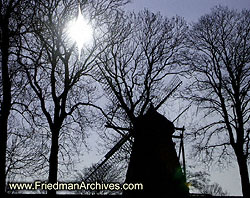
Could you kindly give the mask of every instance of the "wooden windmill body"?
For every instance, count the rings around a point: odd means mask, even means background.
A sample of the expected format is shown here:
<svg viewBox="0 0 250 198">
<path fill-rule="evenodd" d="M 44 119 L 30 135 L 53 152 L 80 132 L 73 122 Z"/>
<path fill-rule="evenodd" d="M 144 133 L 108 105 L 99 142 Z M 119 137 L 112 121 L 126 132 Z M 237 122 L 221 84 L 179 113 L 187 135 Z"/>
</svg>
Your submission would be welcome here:
<svg viewBox="0 0 250 198">
<path fill-rule="evenodd" d="M 152 195 L 157 195 L 157 197 L 188 197 L 188 189 L 185 183 L 185 177 L 182 171 L 176 152 L 174 143 L 172 140 L 172 135 L 175 129 L 173 123 L 159 113 L 151 106 L 145 115 L 137 120 L 134 129 L 134 142 L 129 165 L 126 177 L 126 183 L 139 183 L 143 184 L 143 190 L 129 191 L 124 191 L 124 197 L 129 197 L 133 195 L 144 196 Z"/>
</svg>

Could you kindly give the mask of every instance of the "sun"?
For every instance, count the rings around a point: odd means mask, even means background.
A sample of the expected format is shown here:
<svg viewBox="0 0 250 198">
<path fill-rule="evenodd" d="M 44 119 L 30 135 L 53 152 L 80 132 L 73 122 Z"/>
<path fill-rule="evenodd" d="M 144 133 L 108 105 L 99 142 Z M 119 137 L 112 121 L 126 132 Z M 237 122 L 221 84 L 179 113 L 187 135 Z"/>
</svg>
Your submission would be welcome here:
<svg viewBox="0 0 250 198">
<path fill-rule="evenodd" d="M 84 18 L 81 12 L 80 5 L 77 18 L 71 21 L 68 26 L 68 34 L 71 39 L 75 42 L 77 46 L 79 55 L 80 56 L 83 45 L 86 44 L 90 43 L 92 39 L 93 31 L 91 26 L 87 20 L 85 19 Z"/>
</svg>

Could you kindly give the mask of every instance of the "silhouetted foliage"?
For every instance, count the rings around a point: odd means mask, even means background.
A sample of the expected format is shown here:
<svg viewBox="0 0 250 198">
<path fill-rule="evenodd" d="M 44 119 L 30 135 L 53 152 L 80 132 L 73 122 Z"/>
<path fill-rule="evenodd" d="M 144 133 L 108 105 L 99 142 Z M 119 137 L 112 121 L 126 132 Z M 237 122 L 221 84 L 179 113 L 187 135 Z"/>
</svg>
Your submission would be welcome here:
<svg viewBox="0 0 250 198">
<path fill-rule="evenodd" d="M 215 196 L 226 196 L 230 194 L 228 192 L 223 190 L 221 186 L 217 183 L 214 183 L 210 184 L 210 182 L 211 182 L 209 178 L 210 176 L 211 175 L 204 171 L 200 171 L 194 172 L 188 171 L 187 174 L 187 182 L 188 182 L 190 186 L 190 190 L 194 192 L 198 192 L 202 194 L 212 195 Z"/>
<path fill-rule="evenodd" d="M 93 44 L 85 46 L 81 53 L 80 59 L 75 49 L 75 44 L 70 42 L 70 40 L 67 36 L 67 25 L 74 16 L 75 11 L 77 11 L 78 1 L 68 1 L 56 0 L 44 1 L 36 1 L 35 16 L 32 22 L 32 30 L 30 35 L 26 37 L 26 41 L 23 55 L 20 61 L 28 78 L 29 86 L 33 91 L 34 102 L 29 105 L 30 109 L 35 110 L 36 124 L 37 126 L 36 131 L 40 128 L 40 132 L 46 140 L 45 146 L 50 148 L 49 158 L 46 156 L 48 162 L 47 166 L 49 173 L 48 183 L 56 183 L 58 179 L 58 164 L 62 164 L 71 163 L 71 159 L 74 152 L 80 145 L 80 141 L 76 142 L 78 140 L 84 139 L 86 126 L 92 121 L 88 122 L 87 116 L 92 113 L 86 106 L 94 106 L 95 97 L 94 92 L 96 88 L 93 81 L 87 77 L 88 73 L 92 70 L 96 57 L 105 49 L 105 36 L 101 36 L 97 35 L 98 31 L 105 31 L 101 25 L 105 25 L 106 20 L 102 15 L 109 15 L 127 1 L 91 1 L 91 3 L 84 1 L 80 3 L 81 9 L 88 13 L 88 16 L 94 29 L 94 35 Z M 53 189 L 49 194 L 56 194 Z"/>
<path fill-rule="evenodd" d="M 25 160 L 29 159 L 23 156 L 18 159 L 12 156 L 17 155 L 16 151 L 9 147 L 9 141 L 13 142 L 17 140 L 20 132 L 20 129 L 15 135 L 14 132 L 13 125 L 9 126 L 8 121 L 10 117 L 14 119 L 16 115 L 11 110 L 15 109 L 16 105 L 20 102 L 20 97 L 23 93 L 22 92 L 23 84 L 25 84 L 25 80 L 20 73 L 20 66 L 17 62 L 17 60 L 20 55 L 22 44 L 22 38 L 29 30 L 29 25 L 33 14 L 30 1 L 22 0 L 6 0 L 4 1 L 0 0 L 0 33 L 1 31 L 0 50 L 1 64 L 0 79 L 1 83 L 0 90 L 1 91 L 0 96 L 1 107 L 0 118 L 0 184 L 0 194 L 3 195 L 5 190 L 5 186 L 7 174 L 16 169 L 15 172 L 19 165 L 16 166 L 19 160 Z M 12 146 L 17 147 L 17 144 Z M 6 163 L 6 156 L 8 160 Z"/>
<path fill-rule="evenodd" d="M 220 163 L 224 163 L 227 158 L 232 158 L 234 154 L 238 162 L 241 178 L 243 196 L 250 197 L 250 189 L 248 168 L 247 164 L 249 159 L 249 144 L 250 138 L 249 133 L 250 105 L 249 107 L 250 77 L 250 11 L 244 10 L 240 12 L 219 6 L 214 8 L 211 13 L 201 17 L 198 22 L 193 24 L 190 34 L 190 76 L 192 77 L 191 84 L 184 93 L 185 97 L 195 102 L 198 106 L 198 111 L 204 115 L 204 119 L 197 125 L 201 126 L 193 133 L 194 141 L 196 141 L 195 148 L 204 162 L 210 162 L 216 160 Z"/>
<path fill-rule="evenodd" d="M 154 106 L 159 107 L 165 102 L 164 97 L 174 88 L 166 85 L 166 81 L 173 77 L 173 74 L 179 74 L 182 70 L 178 67 L 186 61 L 181 57 L 185 51 L 185 46 L 187 30 L 187 26 L 184 20 L 180 17 L 176 17 L 169 19 L 158 14 L 154 14 L 146 9 L 138 14 L 132 13 L 127 15 L 121 14 L 117 15 L 114 22 L 108 26 L 108 32 L 110 39 L 110 44 L 101 56 L 98 57 L 96 71 L 93 76 L 100 84 L 103 88 L 108 102 L 105 111 L 109 118 L 107 121 L 109 127 L 115 129 L 118 133 L 112 137 L 112 141 L 119 139 L 125 134 L 132 129 L 137 117 L 142 116 L 147 110 L 151 102 Z M 124 144 L 126 152 L 132 148 L 128 145 Z"/>
</svg>

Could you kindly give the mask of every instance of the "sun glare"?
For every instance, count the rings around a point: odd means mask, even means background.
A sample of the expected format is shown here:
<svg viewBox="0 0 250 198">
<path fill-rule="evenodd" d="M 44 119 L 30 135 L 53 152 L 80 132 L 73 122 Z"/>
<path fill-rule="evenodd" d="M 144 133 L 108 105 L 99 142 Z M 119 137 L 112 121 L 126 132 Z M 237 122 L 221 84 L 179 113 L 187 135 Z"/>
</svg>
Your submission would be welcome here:
<svg viewBox="0 0 250 198">
<path fill-rule="evenodd" d="M 79 56 L 80 58 L 81 51 L 83 47 L 84 44 L 88 44 L 92 40 L 92 36 L 93 32 L 91 25 L 85 20 L 81 12 L 80 5 L 77 18 L 69 23 L 68 31 L 69 37 L 76 43 L 78 50 Z"/>
</svg>

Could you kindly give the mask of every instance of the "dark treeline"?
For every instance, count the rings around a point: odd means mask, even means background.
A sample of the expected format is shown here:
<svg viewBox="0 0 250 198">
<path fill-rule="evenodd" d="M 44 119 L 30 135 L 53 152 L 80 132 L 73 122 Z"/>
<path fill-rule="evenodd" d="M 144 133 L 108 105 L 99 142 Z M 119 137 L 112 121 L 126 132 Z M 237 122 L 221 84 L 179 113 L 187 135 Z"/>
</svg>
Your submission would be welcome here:
<svg viewBox="0 0 250 198">
<path fill-rule="evenodd" d="M 0 52 L 1 62 L 0 79 L 1 83 L 0 90 L 1 111 L 0 118 L 0 194 L 10 193 L 6 182 L 43 180 L 52 183 L 70 178 L 81 181 L 94 166 L 87 169 L 73 178 L 71 174 L 74 170 L 77 159 L 87 151 L 88 146 L 86 140 L 88 136 L 97 133 L 110 144 L 103 147 L 105 149 L 110 148 L 129 131 L 133 129 L 134 124 L 139 117 L 145 114 L 151 104 L 158 108 L 163 108 L 165 104 L 165 97 L 172 87 L 168 86 L 173 76 L 182 78 L 185 82 L 175 96 L 179 101 L 192 102 L 192 107 L 197 109 L 200 122 L 191 128 L 188 134 L 197 158 L 205 163 L 227 163 L 232 159 L 238 163 L 243 195 L 250 198 L 250 189 L 248 167 L 249 162 L 250 118 L 249 94 L 250 88 L 250 10 L 235 11 L 221 6 L 213 8 L 209 14 L 205 14 L 195 23 L 188 25 L 183 18 L 177 16 L 170 18 L 144 10 L 138 13 L 125 13 L 122 8 L 129 0 L 99 0 L 87 1 L 57 0 L 39 1 L 21 0 L 0 0 Z M 76 17 L 79 5 L 84 16 L 88 18 L 93 29 L 93 36 L 91 44 L 83 46 L 83 50 L 76 49 L 77 45 L 68 37 L 67 24 Z M 121 170 L 125 170 L 129 157 L 133 139 L 129 139 L 119 152 L 117 165 L 109 166 L 109 174 L 100 175 L 100 180 L 107 182 L 121 181 Z M 189 173 L 190 181 L 200 192 L 221 195 L 225 192 L 217 185 L 204 185 L 196 181 L 204 181 L 205 176 L 200 180 L 201 174 Z M 47 194 L 56 195 L 56 190 L 48 190 Z"/>
</svg>

